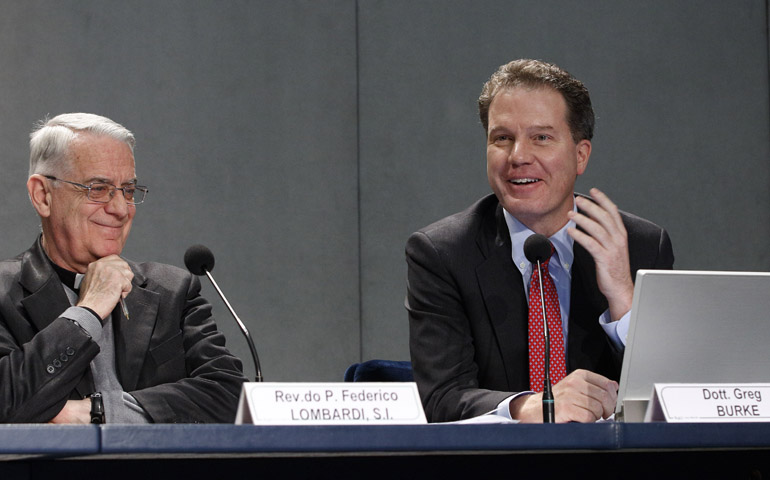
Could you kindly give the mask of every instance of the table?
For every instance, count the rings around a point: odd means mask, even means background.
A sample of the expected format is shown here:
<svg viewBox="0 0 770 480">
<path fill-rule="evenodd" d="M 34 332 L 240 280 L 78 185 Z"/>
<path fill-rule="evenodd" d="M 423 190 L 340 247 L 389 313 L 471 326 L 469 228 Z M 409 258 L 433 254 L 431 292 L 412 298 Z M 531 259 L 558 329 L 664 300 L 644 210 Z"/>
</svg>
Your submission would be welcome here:
<svg viewBox="0 0 770 480">
<path fill-rule="evenodd" d="M 676 475 L 688 478 L 770 478 L 770 423 L 723 424 L 607 423 L 594 424 L 524 425 L 505 424 L 475 425 L 281 426 L 219 425 L 106 425 L 100 426 L 0 425 L 0 476 L 2 480 L 87 477 L 122 478 L 223 478 L 227 476 L 250 478 L 465 478 L 530 475 L 584 478 L 666 478 Z"/>
</svg>

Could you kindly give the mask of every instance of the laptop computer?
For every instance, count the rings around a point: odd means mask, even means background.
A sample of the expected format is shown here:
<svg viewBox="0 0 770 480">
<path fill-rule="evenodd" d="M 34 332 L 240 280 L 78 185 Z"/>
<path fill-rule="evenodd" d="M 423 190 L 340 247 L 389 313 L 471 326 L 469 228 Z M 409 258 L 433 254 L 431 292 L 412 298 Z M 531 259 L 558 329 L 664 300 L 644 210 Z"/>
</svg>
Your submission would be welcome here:
<svg viewBox="0 0 770 480">
<path fill-rule="evenodd" d="M 628 334 L 621 373 L 615 419 L 627 422 L 642 422 L 655 383 L 770 383 L 770 272 L 734 272 L 667 270 L 641 270 L 637 273 Z"/>
</svg>

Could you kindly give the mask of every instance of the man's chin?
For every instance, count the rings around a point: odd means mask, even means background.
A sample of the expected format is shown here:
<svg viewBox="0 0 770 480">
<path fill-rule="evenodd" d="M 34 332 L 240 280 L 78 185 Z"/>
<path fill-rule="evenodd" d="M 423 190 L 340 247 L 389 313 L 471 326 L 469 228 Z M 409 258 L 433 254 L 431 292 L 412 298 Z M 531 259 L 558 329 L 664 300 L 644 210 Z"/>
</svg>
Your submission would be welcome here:
<svg viewBox="0 0 770 480">
<path fill-rule="evenodd" d="M 569 222 L 567 212 L 554 209 L 550 209 L 543 205 L 538 204 L 534 202 L 506 202 L 503 206 L 510 214 L 520 222 L 533 231 L 549 237 Z"/>
<path fill-rule="evenodd" d="M 124 242 L 117 240 L 112 241 L 104 241 L 101 245 L 94 249 L 93 253 L 99 258 L 103 258 L 112 255 L 118 255 L 118 256 L 122 253 Z"/>
<path fill-rule="evenodd" d="M 512 215 L 521 221 L 525 219 L 539 218 L 545 215 L 545 209 L 534 200 L 532 199 L 523 199 L 506 197 L 501 203 L 503 207 Z"/>
</svg>

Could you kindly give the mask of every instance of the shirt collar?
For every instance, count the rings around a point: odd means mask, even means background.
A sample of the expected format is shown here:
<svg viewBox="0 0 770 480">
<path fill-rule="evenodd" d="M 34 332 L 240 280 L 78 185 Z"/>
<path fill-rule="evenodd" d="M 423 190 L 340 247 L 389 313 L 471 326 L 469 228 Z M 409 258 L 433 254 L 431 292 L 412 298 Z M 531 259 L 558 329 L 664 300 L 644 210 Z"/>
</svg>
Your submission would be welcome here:
<svg viewBox="0 0 770 480">
<path fill-rule="evenodd" d="M 523 250 L 523 246 L 526 239 L 535 233 L 527 227 L 513 216 L 507 210 L 503 209 L 506 222 L 510 234 L 512 245 L 512 257 L 515 264 L 522 273 L 525 279 L 528 277 L 527 273 L 531 272 L 531 263 L 527 260 Z M 562 228 L 549 238 L 555 248 L 559 266 L 569 274 L 571 272 L 574 256 L 573 249 L 574 241 L 567 231 L 568 227 L 576 227 L 574 220 L 569 220 Z M 577 211 L 576 206 L 573 199 L 573 211 Z"/>
<path fill-rule="evenodd" d="M 50 264 L 62 283 L 67 286 L 71 289 L 75 290 L 77 288 L 74 286 L 76 279 L 76 273 L 65 269 L 61 267 L 48 258 Z"/>
<path fill-rule="evenodd" d="M 78 290 L 84 277 L 84 274 L 73 272 L 58 265 L 49 258 L 46 252 L 46 257 L 50 264 L 62 283 L 74 291 Z"/>
</svg>

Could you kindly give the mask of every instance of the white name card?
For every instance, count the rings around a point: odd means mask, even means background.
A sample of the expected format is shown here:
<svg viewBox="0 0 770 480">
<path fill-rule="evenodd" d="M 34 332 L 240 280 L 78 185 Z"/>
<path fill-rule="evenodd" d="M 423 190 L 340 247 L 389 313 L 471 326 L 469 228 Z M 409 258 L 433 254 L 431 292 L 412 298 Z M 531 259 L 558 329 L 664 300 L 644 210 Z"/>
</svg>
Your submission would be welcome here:
<svg viewBox="0 0 770 480">
<path fill-rule="evenodd" d="M 645 421 L 688 422 L 770 422 L 770 384 L 758 384 L 655 384 L 652 398 L 645 415 Z"/>
<path fill-rule="evenodd" d="M 390 382 L 378 383 L 355 382 L 335 383 L 290 383 L 250 382 L 243 385 L 235 424 L 276 425 L 340 425 L 363 424 L 427 424 L 415 382 Z"/>
</svg>

